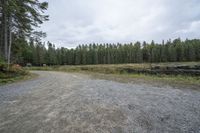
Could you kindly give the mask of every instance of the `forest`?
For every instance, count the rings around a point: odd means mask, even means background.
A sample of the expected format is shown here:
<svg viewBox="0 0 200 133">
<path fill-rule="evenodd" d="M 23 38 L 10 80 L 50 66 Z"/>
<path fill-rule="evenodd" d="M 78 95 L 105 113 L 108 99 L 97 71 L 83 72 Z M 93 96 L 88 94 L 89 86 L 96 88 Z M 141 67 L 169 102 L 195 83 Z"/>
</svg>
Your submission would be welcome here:
<svg viewBox="0 0 200 133">
<path fill-rule="evenodd" d="M 95 43 L 87 45 L 80 45 L 73 49 L 63 48 L 65 47 L 58 48 L 53 44 L 49 42 L 46 44 L 36 40 L 32 40 L 28 41 L 24 38 L 18 38 L 13 42 L 12 53 L 12 61 L 18 64 L 25 65 L 29 63 L 36 66 L 40 66 L 44 64 L 49 65 L 76 65 L 99 64 L 112 64 L 135 63 L 148 63 L 171 62 L 181 62 L 196 61 L 200 61 L 200 39 L 195 39 L 182 41 L 180 38 L 173 40 L 169 40 L 165 42 L 163 41 L 161 45 L 153 41 L 150 43 L 145 42 L 141 43 L 140 42 L 124 44 L 119 43 L 115 44 L 99 44 Z"/>
<path fill-rule="evenodd" d="M 47 10 L 48 6 L 48 2 L 41 2 L 38 0 L 0 0 L 0 62 L 5 62 L 9 65 L 13 63 L 18 63 L 14 61 L 16 56 L 21 53 L 15 53 L 15 51 L 22 52 L 15 49 L 18 47 L 13 47 L 14 43 L 17 45 L 21 45 L 19 41 L 17 40 L 21 40 L 23 37 L 26 41 L 27 40 L 31 38 L 36 39 L 40 39 L 46 35 L 46 34 L 41 31 L 36 31 L 35 29 L 40 27 L 40 25 L 44 22 L 48 20 L 49 16 L 45 14 L 46 9 Z"/>
<path fill-rule="evenodd" d="M 14 0 L 10 1 L 4 0 L 0 0 L 0 60 L 5 62 L 8 64 L 19 64 L 26 67 L 26 64 L 31 64 L 34 66 L 42 66 L 43 64 L 50 65 L 75 65 L 98 64 L 113 64 L 136 63 L 143 63 L 166 62 L 200 61 L 200 39 L 190 39 L 182 40 L 179 38 L 172 40 L 170 39 L 166 41 L 163 40 L 161 44 L 155 43 L 153 40 L 151 43 L 143 42 L 126 43 L 126 44 L 119 43 L 115 44 L 109 43 L 102 44 L 96 43 L 86 44 L 82 44 L 78 46 L 75 43 L 74 45 L 78 47 L 70 49 L 62 47 L 57 49 L 56 44 L 49 42 L 42 42 L 42 38 L 46 36 L 45 32 L 40 31 L 36 31 L 35 28 L 39 28 L 42 23 L 49 20 L 49 16 L 45 14 L 45 10 L 49 7 L 47 2 L 41 2 L 38 0 L 33 1 L 31 0 L 22 0 L 24 1 Z"/>
</svg>

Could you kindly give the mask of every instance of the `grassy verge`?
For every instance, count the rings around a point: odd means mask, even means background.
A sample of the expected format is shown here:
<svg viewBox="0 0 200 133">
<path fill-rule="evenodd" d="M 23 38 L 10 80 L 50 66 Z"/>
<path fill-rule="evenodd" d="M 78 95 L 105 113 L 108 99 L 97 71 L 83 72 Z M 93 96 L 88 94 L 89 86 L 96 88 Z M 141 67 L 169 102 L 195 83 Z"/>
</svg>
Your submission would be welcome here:
<svg viewBox="0 0 200 133">
<path fill-rule="evenodd" d="M 132 74 L 130 75 L 125 75 L 128 77 L 136 79 L 142 79 L 146 81 L 147 82 L 152 81 L 156 82 L 155 81 L 159 83 L 160 82 L 167 84 L 170 84 L 168 85 L 172 84 L 177 85 L 175 84 L 188 85 L 196 85 L 200 86 L 200 77 L 196 77 L 183 75 L 174 75 L 176 76 L 172 75 L 153 75 L 137 74 Z"/>
<path fill-rule="evenodd" d="M 21 81 L 31 79 L 37 76 L 37 75 L 30 73 L 25 74 L 27 75 L 18 75 L 12 76 L 8 78 L 4 78 L 0 77 L 0 85 L 4 85 L 7 84 Z"/>
<path fill-rule="evenodd" d="M 158 75 L 140 74 L 129 74 L 125 73 L 113 74 L 109 74 L 97 73 L 91 72 L 79 71 L 79 73 L 87 74 L 92 75 L 93 79 L 94 78 L 106 80 L 111 80 L 124 83 L 129 83 L 146 84 L 156 86 L 161 87 L 159 86 L 167 85 L 179 88 L 188 88 L 198 90 L 200 89 L 200 77 L 196 77 L 180 75 L 175 75 L 177 76 L 171 75 Z"/>
<path fill-rule="evenodd" d="M 139 72 L 136 71 L 132 72 L 126 71 L 129 70 L 151 70 L 152 67 L 158 66 L 163 69 L 168 68 L 166 67 L 183 66 L 187 66 L 191 67 L 195 66 L 200 65 L 200 63 L 198 62 L 186 62 L 180 63 L 159 63 L 149 64 L 145 63 L 141 64 L 129 64 L 109 65 L 92 65 L 72 66 L 55 66 L 49 67 L 51 66 L 43 67 L 32 67 L 27 69 L 30 70 L 34 70 L 53 71 L 74 72 L 80 72 L 94 75 L 98 77 L 98 78 L 102 78 L 100 77 L 116 80 L 125 81 L 132 82 L 130 81 L 137 82 L 145 82 L 149 83 L 156 82 L 160 83 L 161 82 L 167 84 L 172 84 L 189 85 L 193 85 L 200 86 L 200 76 L 194 76 L 182 74 L 171 75 L 161 74 L 137 73 Z"/>
<path fill-rule="evenodd" d="M 25 80 L 30 79 L 36 76 L 35 74 L 30 73 L 26 70 L 25 70 L 21 67 L 18 65 L 11 65 L 9 70 L 7 70 L 7 67 L 5 63 L 1 63 L 3 64 L 0 64 L 0 85 L 2 85 L 15 82 Z"/>
</svg>

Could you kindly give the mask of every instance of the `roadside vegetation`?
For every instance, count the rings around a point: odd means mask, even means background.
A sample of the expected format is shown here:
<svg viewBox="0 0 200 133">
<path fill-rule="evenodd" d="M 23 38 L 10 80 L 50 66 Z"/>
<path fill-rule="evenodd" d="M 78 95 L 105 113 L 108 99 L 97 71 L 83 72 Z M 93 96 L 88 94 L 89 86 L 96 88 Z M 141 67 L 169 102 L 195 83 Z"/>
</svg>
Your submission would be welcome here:
<svg viewBox="0 0 200 133">
<path fill-rule="evenodd" d="M 27 71 L 22 68 L 21 66 L 17 65 L 10 65 L 9 71 L 7 67 L 7 66 L 8 65 L 2 62 L 0 62 L 0 85 L 1 85 L 14 82 L 22 80 L 28 79 L 32 77 L 33 77 L 33 75 Z"/>
<path fill-rule="evenodd" d="M 98 74 L 105 78 L 108 77 L 112 79 L 123 79 L 128 81 L 133 80 L 140 80 L 149 82 L 150 81 L 162 82 L 169 83 L 195 85 L 200 85 L 200 62 L 175 62 L 173 63 L 155 63 L 149 64 L 151 63 L 130 64 L 121 64 L 115 65 L 117 64 L 111 65 L 81 65 L 73 66 L 75 65 L 63 66 L 55 66 L 35 67 L 26 68 L 29 70 L 33 70 L 52 71 L 73 72 L 81 72 L 94 75 L 99 77 Z"/>
<path fill-rule="evenodd" d="M 0 84 L 3 84 L 21 80 L 26 79 L 32 77 L 32 75 L 31 75 L 21 67 L 18 60 L 23 60 L 23 57 L 30 57 L 28 56 L 30 52 L 31 51 L 23 51 L 24 49 L 24 41 L 26 42 L 29 40 L 39 40 L 46 35 L 44 32 L 40 31 L 36 31 L 35 28 L 40 26 L 43 22 L 48 20 L 48 16 L 47 14 L 46 16 L 44 11 L 48 9 L 48 3 L 46 2 L 42 2 L 38 0 L 0 0 Z"/>
</svg>

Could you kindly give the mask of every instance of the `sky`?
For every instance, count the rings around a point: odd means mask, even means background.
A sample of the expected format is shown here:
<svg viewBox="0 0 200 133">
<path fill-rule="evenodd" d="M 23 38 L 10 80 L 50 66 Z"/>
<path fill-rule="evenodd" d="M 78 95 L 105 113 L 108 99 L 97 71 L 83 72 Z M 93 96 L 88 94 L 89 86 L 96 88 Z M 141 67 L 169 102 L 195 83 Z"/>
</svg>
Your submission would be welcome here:
<svg viewBox="0 0 200 133">
<path fill-rule="evenodd" d="M 173 39 L 179 37 L 182 39 L 189 38 L 187 39 L 200 38 L 200 0 L 47 0 L 49 3 L 49 7 L 46 13 L 50 15 L 50 21 L 44 23 L 41 27 L 42 30 L 47 33 L 47 37 L 43 41 L 49 41 L 56 44 L 59 47 L 64 47 L 71 48 L 75 47 L 80 44 L 99 43 L 126 43 L 140 41 L 144 41 L 151 42 L 152 39 L 159 43 L 163 40 Z"/>
</svg>

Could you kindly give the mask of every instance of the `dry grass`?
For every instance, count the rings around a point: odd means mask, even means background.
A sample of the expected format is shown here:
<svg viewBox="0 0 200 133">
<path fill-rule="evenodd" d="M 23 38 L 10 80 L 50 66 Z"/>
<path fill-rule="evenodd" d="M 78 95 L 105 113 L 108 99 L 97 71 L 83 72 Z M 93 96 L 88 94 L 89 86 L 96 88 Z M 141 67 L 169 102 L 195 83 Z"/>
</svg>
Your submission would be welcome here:
<svg viewBox="0 0 200 133">
<path fill-rule="evenodd" d="M 150 82 L 148 81 L 158 82 L 162 82 L 166 83 L 171 84 L 197 85 L 200 86 L 200 77 L 198 76 L 181 75 L 172 75 L 158 74 L 154 75 L 142 73 L 129 73 L 128 74 L 127 69 L 136 70 L 150 70 L 152 66 L 153 67 L 158 66 L 162 68 L 168 67 L 179 66 L 191 66 L 200 65 L 200 62 L 175 62 L 171 63 L 156 63 L 148 64 L 150 63 L 132 64 L 115 64 L 107 65 L 109 64 L 101 65 L 80 65 L 72 66 L 74 65 L 61 66 L 57 66 L 37 67 L 32 67 L 27 69 L 31 70 L 35 70 L 52 71 L 74 72 L 81 72 L 89 74 L 99 74 L 112 75 L 107 77 L 115 77 L 117 76 L 119 80 L 121 78 L 127 80 L 127 78 L 136 80 L 138 81 L 139 80 L 143 82 L 145 81 Z"/>
</svg>

